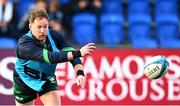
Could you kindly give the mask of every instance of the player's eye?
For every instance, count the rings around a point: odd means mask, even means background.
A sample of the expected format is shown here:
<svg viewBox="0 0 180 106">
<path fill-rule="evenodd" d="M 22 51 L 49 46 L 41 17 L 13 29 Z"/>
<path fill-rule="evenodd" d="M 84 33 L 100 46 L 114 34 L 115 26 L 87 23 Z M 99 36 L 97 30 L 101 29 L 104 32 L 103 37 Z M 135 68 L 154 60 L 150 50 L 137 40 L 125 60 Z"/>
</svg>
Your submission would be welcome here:
<svg viewBox="0 0 180 106">
<path fill-rule="evenodd" d="M 43 28 L 47 28 L 49 26 L 46 25 L 44 26 L 43 27 Z"/>
<path fill-rule="evenodd" d="M 41 27 L 42 26 L 38 26 L 36 27 L 40 29 Z"/>
</svg>

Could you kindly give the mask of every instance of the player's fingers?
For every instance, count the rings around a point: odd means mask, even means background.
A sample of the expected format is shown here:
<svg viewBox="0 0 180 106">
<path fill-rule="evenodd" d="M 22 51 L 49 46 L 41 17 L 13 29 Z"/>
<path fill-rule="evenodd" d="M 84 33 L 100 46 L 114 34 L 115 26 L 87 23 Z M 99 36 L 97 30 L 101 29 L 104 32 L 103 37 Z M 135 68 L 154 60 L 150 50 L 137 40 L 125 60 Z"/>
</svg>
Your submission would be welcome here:
<svg viewBox="0 0 180 106">
<path fill-rule="evenodd" d="M 93 51 L 89 51 L 89 53 L 88 51 L 86 55 L 91 55 Z"/>
<path fill-rule="evenodd" d="M 89 53 L 90 51 L 91 53 L 96 49 L 89 49 Z"/>
<path fill-rule="evenodd" d="M 88 48 L 96 48 L 96 46 L 91 44 L 89 44 L 84 47 Z"/>
<path fill-rule="evenodd" d="M 76 80 L 76 81 L 76 82 L 79 87 L 80 83 L 79 79 Z"/>
<path fill-rule="evenodd" d="M 90 49 L 86 50 L 85 56 L 86 55 L 91 55 L 94 51 L 96 49 Z"/>
<path fill-rule="evenodd" d="M 89 46 L 88 49 L 96 49 L 96 46 Z"/>
<path fill-rule="evenodd" d="M 95 43 L 89 43 L 85 46 L 95 46 Z"/>
<path fill-rule="evenodd" d="M 80 75 L 80 76 L 77 77 L 77 85 L 81 87 L 82 88 L 86 87 L 85 86 L 86 79 L 85 78 L 85 77 Z"/>
<path fill-rule="evenodd" d="M 80 83 L 81 88 L 84 88 L 85 86 L 86 80 L 83 76 L 82 78 L 81 76 Z"/>
</svg>

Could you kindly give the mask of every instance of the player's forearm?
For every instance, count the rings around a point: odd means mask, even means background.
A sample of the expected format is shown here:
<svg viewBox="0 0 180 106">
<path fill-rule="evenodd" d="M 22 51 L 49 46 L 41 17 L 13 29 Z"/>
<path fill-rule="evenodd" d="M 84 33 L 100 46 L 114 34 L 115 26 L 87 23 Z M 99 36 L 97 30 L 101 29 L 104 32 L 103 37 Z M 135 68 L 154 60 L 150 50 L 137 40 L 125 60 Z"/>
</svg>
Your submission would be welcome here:
<svg viewBox="0 0 180 106">
<path fill-rule="evenodd" d="M 74 66 L 74 70 L 77 72 L 79 70 L 84 70 L 84 68 L 82 64 L 78 64 Z"/>
<path fill-rule="evenodd" d="M 18 58 L 31 60 L 40 61 L 52 64 L 54 63 L 58 63 L 63 62 L 70 61 L 79 57 L 81 57 L 81 56 L 80 52 L 76 51 L 73 51 L 73 53 L 71 52 L 65 52 L 63 51 L 59 52 L 55 52 L 49 51 L 45 49 L 32 49 L 34 50 L 30 49 L 29 50 L 23 49 L 25 50 L 17 50 L 17 54 Z M 76 64 L 80 63 L 80 62 L 76 60 L 78 62 L 73 63 Z"/>
<path fill-rule="evenodd" d="M 82 64 L 81 60 L 79 59 L 81 58 L 77 58 L 70 61 L 70 62 L 73 66 L 74 67 L 79 64 Z"/>
<path fill-rule="evenodd" d="M 48 52 L 48 58 L 50 63 L 58 63 L 63 62 L 70 61 L 77 58 L 81 57 L 81 52 L 79 51 L 66 52 L 60 51 L 62 52 Z M 47 62 L 49 61 L 46 61 L 47 59 L 45 61 Z"/>
<path fill-rule="evenodd" d="M 84 71 L 84 66 L 82 64 L 78 64 L 74 66 L 74 70 L 75 70 L 78 77 L 80 75 L 85 76 L 84 72 L 83 69 Z"/>
<path fill-rule="evenodd" d="M 88 43 L 87 45 L 83 46 L 80 50 L 76 51 L 65 52 L 61 51 L 62 52 L 56 52 L 54 55 L 54 52 L 48 52 L 48 57 L 50 61 L 50 63 L 56 63 L 68 61 L 73 60 L 73 59 L 88 55 L 90 55 L 96 48 L 94 43 Z"/>
</svg>

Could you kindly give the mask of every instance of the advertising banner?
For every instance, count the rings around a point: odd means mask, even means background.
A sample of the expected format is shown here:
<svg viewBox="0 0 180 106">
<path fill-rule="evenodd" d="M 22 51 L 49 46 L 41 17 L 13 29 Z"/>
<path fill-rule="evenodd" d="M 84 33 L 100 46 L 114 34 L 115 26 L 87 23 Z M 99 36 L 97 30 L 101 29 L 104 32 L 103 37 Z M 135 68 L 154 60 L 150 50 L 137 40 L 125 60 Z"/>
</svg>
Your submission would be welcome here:
<svg viewBox="0 0 180 106">
<path fill-rule="evenodd" d="M 87 76 L 86 83 L 86 87 L 83 89 L 76 85 L 76 75 L 71 64 L 68 62 L 63 63 L 59 63 L 56 69 L 56 76 L 58 81 L 59 89 L 59 94 L 61 97 L 61 101 L 63 105 L 126 105 L 149 105 L 147 104 L 156 105 L 180 105 L 180 49 L 98 49 L 95 53 L 82 59 L 84 66 L 84 70 Z M 12 76 L 13 66 L 15 63 L 15 56 L 13 50 L 1 50 L 0 55 L 0 105 L 5 104 L 13 104 L 14 100 L 12 88 Z M 143 68 L 145 64 L 151 57 L 157 55 L 162 55 L 167 57 L 170 63 L 170 67 L 166 75 L 160 79 L 154 80 L 150 80 L 144 75 Z M 41 104 L 40 99 L 36 99 L 36 104 Z"/>
</svg>

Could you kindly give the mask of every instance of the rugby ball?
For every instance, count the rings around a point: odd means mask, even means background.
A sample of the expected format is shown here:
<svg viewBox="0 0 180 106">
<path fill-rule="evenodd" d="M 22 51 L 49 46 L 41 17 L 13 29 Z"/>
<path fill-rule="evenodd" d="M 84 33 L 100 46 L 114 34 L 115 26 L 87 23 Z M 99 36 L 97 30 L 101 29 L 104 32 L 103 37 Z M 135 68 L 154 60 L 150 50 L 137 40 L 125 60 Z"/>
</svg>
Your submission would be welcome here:
<svg viewBox="0 0 180 106">
<path fill-rule="evenodd" d="M 169 63 L 166 57 L 158 55 L 159 56 L 155 56 L 151 58 L 151 59 L 147 61 L 146 65 L 144 67 L 144 73 L 148 78 L 153 79 L 157 79 L 163 77 L 167 72 L 169 65 Z"/>
</svg>

